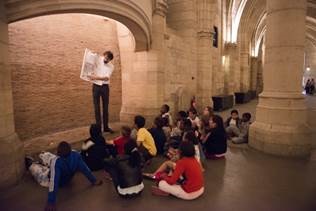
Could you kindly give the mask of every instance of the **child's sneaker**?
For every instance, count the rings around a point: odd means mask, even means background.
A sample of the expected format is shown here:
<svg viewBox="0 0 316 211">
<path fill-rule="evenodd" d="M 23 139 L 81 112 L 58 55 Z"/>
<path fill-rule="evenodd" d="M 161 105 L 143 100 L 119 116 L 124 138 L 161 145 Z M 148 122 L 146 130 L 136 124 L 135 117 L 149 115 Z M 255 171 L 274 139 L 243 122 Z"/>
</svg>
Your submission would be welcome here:
<svg viewBox="0 0 316 211">
<path fill-rule="evenodd" d="M 162 196 L 169 196 L 169 193 L 168 193 L 164 191 L 163 191 L 156 186 L 152 186 L 152 187 L 151 191 L 153 195 Z"/>
<path fill-rule="evenodd" d="M 150 173 L 142 173 L 143 177 L 147 179 L 154 180 L 156 179 L 154 178 L 156 178 L 154 174 Z"/>
</svg>

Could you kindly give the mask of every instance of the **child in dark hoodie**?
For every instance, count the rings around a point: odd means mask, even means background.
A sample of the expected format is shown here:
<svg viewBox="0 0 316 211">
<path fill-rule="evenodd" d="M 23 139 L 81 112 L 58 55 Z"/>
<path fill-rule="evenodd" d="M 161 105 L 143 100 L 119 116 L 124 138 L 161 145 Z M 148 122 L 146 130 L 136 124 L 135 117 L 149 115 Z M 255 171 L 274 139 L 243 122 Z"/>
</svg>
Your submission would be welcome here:
<svg viewBox="0 0 316 211">
<path fill-rule="evenodd" d="M 142 175 L 141 160 L 141 156 L 138 150 L 138 147 L 135 140 L 131 139 L 124 145 L 124 155 L 119 155 L 115 158 L 107 159 L 104 160 L 105 167 L 105 171 L 111 175 L 112 181 L 114 185 L 115 189 L 119 196 L 126 198 L 137 196 L 141 193 L 144 187 Z"/>
<path fill-rule="evenodd" d="M 82 148 L 81 154 L 83 159 L 88 166 L 92 171 L 103 169 L 104 165 L 103 164 L 103 159 L 108 157 L 111 155 L 115 156 L 115 148 L 111 145 L 107 145 L 104 138 L 101 133 L 101 127 L 95 124 L 90 125 L 90 137 L 83 143 Z"/>
</svg>

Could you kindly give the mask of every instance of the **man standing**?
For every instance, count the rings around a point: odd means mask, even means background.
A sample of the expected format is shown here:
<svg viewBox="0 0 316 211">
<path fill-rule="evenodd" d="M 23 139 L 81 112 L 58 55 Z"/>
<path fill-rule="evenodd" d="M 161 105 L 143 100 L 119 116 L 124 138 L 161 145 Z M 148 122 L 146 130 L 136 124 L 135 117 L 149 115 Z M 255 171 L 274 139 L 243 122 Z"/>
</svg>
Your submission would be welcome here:
<svg viewBox="0 0 316 211">
<path fill-rule="evenodd" d="M 110 51 L 106 51 L 103 53 L 103 57 L 100 57 L 97 62 L 96 67 L 96 73 L 88 77 L 92 80 L 93 80 L 93 99 L 95 114 L 96 124 L 100 126 L 101 128 L 101 120 L 100 101 L 100 97 L 102 98 L 103 114 L 103 124 L 104 132 L 108 132 L 113 133 L 115 132 L 109 127 L 108 122 L 109 114 L 108 116 L 109 94 L 109 90 L 110 78 L 114 69 L 114 65 L 110 62 L 113 60 L 113 53 Z"/>
</svg>

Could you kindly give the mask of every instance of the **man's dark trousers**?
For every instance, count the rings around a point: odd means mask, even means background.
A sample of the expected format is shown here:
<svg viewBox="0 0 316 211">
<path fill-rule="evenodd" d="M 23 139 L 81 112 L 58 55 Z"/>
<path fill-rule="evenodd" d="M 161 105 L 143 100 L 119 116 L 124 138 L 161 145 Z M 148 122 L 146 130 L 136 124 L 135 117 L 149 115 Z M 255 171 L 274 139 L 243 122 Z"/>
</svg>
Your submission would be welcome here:
<svg viewBox="0 0 316 211">
<path fill-rule="evenodd" d="M 101 86 L 94 84 L 93 85 L 93 99 L 95 114 L 96 124 L 100 126 L 101 129 L 101 121 L 100 102 L 100 96 L 102 100 L 103 114 L 103 126 L 104 130 L 107 130 L 109 128 L 108 125 L 108 114 L 109 96 L 109 86 L 108 84 L 104 84 Z"/>
</svg>

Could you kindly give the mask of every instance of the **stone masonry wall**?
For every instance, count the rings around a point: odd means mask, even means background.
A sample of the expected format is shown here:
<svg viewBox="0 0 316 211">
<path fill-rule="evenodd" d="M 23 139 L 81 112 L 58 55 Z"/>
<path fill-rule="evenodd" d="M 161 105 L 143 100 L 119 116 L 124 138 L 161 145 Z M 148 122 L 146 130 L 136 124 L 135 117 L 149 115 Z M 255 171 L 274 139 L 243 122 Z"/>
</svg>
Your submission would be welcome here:
<svg viewBox="0 0 316 211">
<path fill-rule="evenodd" d="M 165 90 L 164 97 L 166 102 L 173 106 L 172 110 L 188 109 L 190 103 L 190 99 L 197 93 L 197 20 L 196 5 L 197 1 L 187 0 L 168 0 L 168 12 L 166 20 L 168 29 L 167 28 L 166 45 L 166 62 L 165 69 L 169 71 L 165 76 Z M 175 103 L 169 103 L 173 101 Z"/>
<path fill-rule="evenodd" d="M 115 121 L 119 120 L 119 113 L 122 101 L 121 95 L 122 89 L 120 60 L 115 22 L 102 17 L 85 14 L 66 14 L 58 15 L 44 16 L 17 22 L 9 25 L 9 33 L 10 67 L 12 71 L 12 80 L 14 107 L 15 122 L 16 130 L 22 140 L 42 135 L 88 125 L 94 122 L 94 111 L 93 109 L 91 83 L 79 79 L 84 49 L 88 48 L 96 52 L 101 53 L 105 50 L 112 50 L 114 54 L 114 61 L 115 69 L 111 79 L 110 94 L 110 121 Z"/>
<path fill-rule="evenodd" d="M 222 34 L 222 17 L 221 10 L 223 2 L 224 1 L 218 0 L 212 0 L 213 7 L 212 8 L 212 13 L 213 25 L 217 27 L 218 29 L 218 48 L 212 47 L 212 63 L 213 79 L 212 84 L 213 82 L 213 95 L 217 95 L 225 93 L 224 92 L 224 72 L 222 66 L 223 45 Z"/>
</svg>

